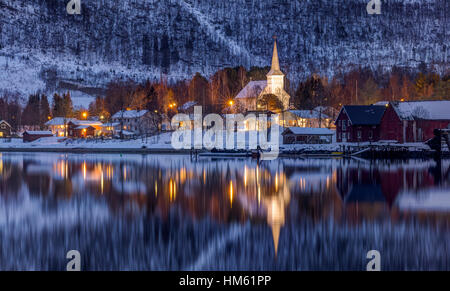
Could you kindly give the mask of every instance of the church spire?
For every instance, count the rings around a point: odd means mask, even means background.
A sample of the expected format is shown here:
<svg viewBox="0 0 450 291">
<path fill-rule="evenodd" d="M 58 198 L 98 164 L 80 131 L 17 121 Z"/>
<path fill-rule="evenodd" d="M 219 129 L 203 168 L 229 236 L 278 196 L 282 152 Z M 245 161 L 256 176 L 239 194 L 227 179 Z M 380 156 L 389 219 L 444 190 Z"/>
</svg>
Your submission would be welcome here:
<svg viewBox="0 0 450 291">
<path fill-rule="evenodd" d="M 275 37 L 273 52 L 272 61 L 271 70 L 280 70 L 278 54 L 277 47 L 276 39 Z"/>
<path fill-rule="evenodd" d="M 268 72 L 268 76 L 277 75 L 284 75 L 281 71 L 280 69 L 278 53 L 277 47 L 276 36 L 274 36 L 274 44 L 272 60 L 271 69 L 269 73 Z"/>
</svg>

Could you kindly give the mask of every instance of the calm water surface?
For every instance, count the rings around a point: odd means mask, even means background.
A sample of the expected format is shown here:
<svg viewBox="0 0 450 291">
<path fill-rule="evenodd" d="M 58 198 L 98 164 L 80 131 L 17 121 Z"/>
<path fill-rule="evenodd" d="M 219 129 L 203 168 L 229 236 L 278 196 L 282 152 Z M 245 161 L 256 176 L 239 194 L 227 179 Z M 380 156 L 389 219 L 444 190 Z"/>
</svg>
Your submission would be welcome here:
<svg viewBox="0 0 450 291">
<path fill-rule="evenodd" d="M 193 160 L 185 156 L 13 153 L 0 154 L 0 270 L 66 270 L 66 253 L 73 249 L 81 251 L 83 270 L 365 270 L 367 262 L 366 255 L 369 250 L 380 250 L 383 270 L 450 270 L 450 161 L 419 160 L 397 161 L 369 161 L 357 159 L 282 159 L 258 162 L 250 159 L 228 159 L 200 158 Z"/>
</svg>

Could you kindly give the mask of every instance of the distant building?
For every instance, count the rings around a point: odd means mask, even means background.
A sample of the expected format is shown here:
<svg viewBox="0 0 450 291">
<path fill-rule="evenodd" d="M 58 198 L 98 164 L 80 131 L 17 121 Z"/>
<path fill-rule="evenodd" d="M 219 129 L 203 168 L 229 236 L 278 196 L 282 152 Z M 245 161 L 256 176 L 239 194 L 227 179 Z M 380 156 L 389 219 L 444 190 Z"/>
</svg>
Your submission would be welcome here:
<svg viewBox="0 0 450 291">
<path fill-rule="evenodd" d="M 372 142 L 380 140 L 381 133 L 380 132 L 380 126 L 383 115 L 386 109 L 386 106 L 382 106 L 372 105 L 368 106 L 360 105 L 346 105 L 348 106 L 343 106 L 335 122 L 336 128 L 336 142 Z"/>
<path fill-rule="evenodd" d="M 31 142 L 41 138 L 48 137 L 52 137 L 53 135 L 54 134 L 50 131 L 25 131 L 23 134 L 23 142 Z"/>
<path fill-rule="evenodd" d="M 277 47 L 276 41 L 274 44 L 272 60 L 271 69 L 267 75 L 267 81 L 251 81 L 241 90 L 235 98 L 236 105 L 246 111 L 265 110 L 268 108 L 258 108 L 258 102 L 262 99 L 264 95 L 271 94 L 276 96 L 283 106 L 282 110 L 286 110 L 289 109 L 290 101 L 290 95 L 284 90 L 285 75 L 280 69 Z"/>
<path fill-rule="evenodd" d="M 107 122 L 102 125 L 102 135 L 107 136 L 114 136 L 118 134 L 118 131 L 119 133 L 121 129 L 120 127 L 120 123 L 116 122 Z"/>
<path fill-rule="evenodd" d="M 4 120 L 1 120 L 0 123 L 0 138 L 12 137 L 11 136 L 12 132 L 12 128 L 10 124 Z"/>
<path fill-rule="evenodd" d="M 412 102 L 391 102 L 385 105 L 386 109 L 381 122 L 381 139 L 396 141 L 401 143 L 414 142 L 424 142 L 434 137 L 433 129 L 442 129 L 449 128 L 450 122 L 450 101 L 416 101 Z"/>
<path fill-rule="evenodd" d="M 302 127 L 323 128 L 329 128 L 333 120 L 329 116 L 322 112 L 314 110 L 289 110 L 281 113 L 280 116 L 280 125 L 287 127 Z"/>
<path fill-rule="evenodd" d="M 332 143 L 332 138 L 335 132 L 332 130 L 325 128 L 315 128 L 293 127 L 289 127 L 284 130 L 282 134 L 283 138 L 283 144 L 328 144 Z"/>
<path fill-rule="evenodd" d="M 121 130 L 127 131 L 132 133 L 138 135 L 149 133 L 157 130 L 159 125 L 159 119 L 156 113 L 151 112 L 147 110 L 126 110 L 115 113 L 112 117 L 112 122 L 121 124 Z"/>
</svg>

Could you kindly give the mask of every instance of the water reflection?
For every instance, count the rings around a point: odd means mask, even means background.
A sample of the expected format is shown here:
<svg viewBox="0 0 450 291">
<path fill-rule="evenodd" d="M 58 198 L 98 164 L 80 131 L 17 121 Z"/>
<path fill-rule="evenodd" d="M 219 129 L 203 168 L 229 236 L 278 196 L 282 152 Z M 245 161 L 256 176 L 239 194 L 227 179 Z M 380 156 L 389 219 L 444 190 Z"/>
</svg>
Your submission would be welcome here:
<svg viewBox="0 0 450 291">
<path fill-rule="evenodd" d="M 0 207 L 6 212 L 0 215 L 0 229 L 13 220 L 22 221 L 24 207 L 33 207 L 28 211 L 27 224 L 33 216 L 37 221 L 57 207 L 68 207 L 80 214 L 80 204 L 85 211 L 75 218 L 70 216 L 72 212 L 58 214 L 58 221 L 75 220 L 82 224 L 87 223 L 82 217 L 98 211 L 105 217 L 116 217 L 131 220 L 137 217 L 158 217 L 165 221 L 175 209 L 193 221 L 210 221 L 220 225 L 245 224 L 249 222 L 253 226 L 265 226 L 270 228 L 272 244 L 272 257 L 276 259 L 282 248 L 289 250 L 291 242 L 289 227 L 283 240 L 283 227 L 294 226 L 302 221 L 311 221 L 318 224 L 330 220 L 339 225 L 356 225 L 370 222 L 396 224 L 407 221 L 432 222 L 447 227 L 450 210 L 450 161 L 414 160 L 398 162 L 331 159 L 280 159 L 270 162 L 258 162 L 251 160 L 189 159 L 189 157 L 130 155 L 22 154 L 0 154 Z M 37 204 L 27 202 L 34 197 L 39 199 Z"/>
</svg>

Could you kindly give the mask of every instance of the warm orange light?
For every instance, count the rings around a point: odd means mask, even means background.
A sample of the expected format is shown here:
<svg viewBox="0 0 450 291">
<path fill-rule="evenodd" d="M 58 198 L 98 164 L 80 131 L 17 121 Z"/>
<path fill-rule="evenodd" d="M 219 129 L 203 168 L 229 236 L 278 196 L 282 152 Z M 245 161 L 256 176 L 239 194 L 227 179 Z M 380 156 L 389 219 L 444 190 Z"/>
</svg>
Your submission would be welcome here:
<svg viewBox="0 0 450 291">
<path fill-rule="evenodd" d="M 104 116 L 102 115 L 101 114 L 100 119 L 104 119 Z"/>
<path fill-rule="evenodd" d="M 48 120 L 51 120 L 51 116 L 48 116 Z"/>
<path fill-rule="evenodd" d="M 233 100 L 231 100 L 227 103 L 231 106 L 235 105 L 234 104 Z"/>
<path fill-rule="evenodd" d="M 88 115 L 87 112 L 83 112 L 82 115 L 83 118 L 86 119 Z"/>
<path fill-rule="evenodd" d="M 401 101 L 402 102 L 404 102 L 406 100 L 402 98 Z"/>
</svg>

